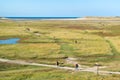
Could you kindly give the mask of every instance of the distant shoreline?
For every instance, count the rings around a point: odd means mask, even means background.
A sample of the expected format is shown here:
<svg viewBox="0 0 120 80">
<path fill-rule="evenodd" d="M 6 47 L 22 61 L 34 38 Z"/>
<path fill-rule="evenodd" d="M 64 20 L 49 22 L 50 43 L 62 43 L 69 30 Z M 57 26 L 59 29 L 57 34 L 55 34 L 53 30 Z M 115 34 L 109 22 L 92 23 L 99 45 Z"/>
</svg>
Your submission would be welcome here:
<svg viewBox="0 0 120 80">
<path fill-rule="evenodd" d="M 7 19 L 14 20 L 75 20 L 79 17 L 6 17 Z"/>
</svg>

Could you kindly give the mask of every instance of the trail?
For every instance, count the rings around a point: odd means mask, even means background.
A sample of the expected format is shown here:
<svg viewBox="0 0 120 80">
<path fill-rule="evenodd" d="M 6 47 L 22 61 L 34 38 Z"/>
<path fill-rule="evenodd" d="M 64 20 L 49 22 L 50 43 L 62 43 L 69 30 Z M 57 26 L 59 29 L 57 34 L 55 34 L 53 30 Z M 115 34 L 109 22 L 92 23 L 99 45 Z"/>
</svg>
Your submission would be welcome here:
<svg viewBox="0 0 120 80">
<path fill-rule="evenodd" d="M 77 70 L 75 68 L 69 67 L 59 67 L 55 65 L 42 64 L 36 63 L 32 63 L 24 61 L 18 60 L 14 60 L 4 59 L 0 58 L 0 62 L 12 63 L 15 64 L 26 65 L 37 66 L 41 66 L 54 68 L 61 69 L 70 70 L 77 71 L 89 72 L 93 72 L 96 73 L 97 71 L 96 67 L 82 68 L 81 67 Z M 103 71 L 99 70 L 99 74 L 120 74 L 120 72 L 115 72 L 107 71 Z"/>
</svg>

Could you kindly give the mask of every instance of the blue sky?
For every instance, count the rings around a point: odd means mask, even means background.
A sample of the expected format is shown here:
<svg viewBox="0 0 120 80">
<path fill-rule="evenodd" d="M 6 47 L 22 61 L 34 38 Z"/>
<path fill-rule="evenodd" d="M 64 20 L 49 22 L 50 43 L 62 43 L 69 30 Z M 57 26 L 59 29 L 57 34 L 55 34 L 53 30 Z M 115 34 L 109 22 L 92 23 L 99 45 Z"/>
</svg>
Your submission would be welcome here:
<svg viewBox="0 0 120 80">
<path fill-rule="evenodd" d="M 39 16 L 40 17 L 72 17 L 72 16 L 76 17 L 93 16 L 120 16 L 120 0 L 0 0 L 0 16 L 5 17 L 12 16 L 35 17 Z"/>
</svg>

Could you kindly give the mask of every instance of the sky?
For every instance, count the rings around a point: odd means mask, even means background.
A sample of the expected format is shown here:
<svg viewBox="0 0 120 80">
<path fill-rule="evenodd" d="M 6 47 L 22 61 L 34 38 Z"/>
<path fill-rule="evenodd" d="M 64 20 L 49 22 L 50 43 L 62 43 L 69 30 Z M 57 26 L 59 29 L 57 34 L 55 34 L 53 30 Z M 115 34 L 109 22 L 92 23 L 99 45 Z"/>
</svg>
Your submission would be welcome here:
<svg viewBox="0 0 120 80">
<path fill-rule="evenodd" d="M 76 17 L 93 16 L 120 16 L 120 0 L 0 0 L 0 16 L 3 17 Z"/>
</svg>

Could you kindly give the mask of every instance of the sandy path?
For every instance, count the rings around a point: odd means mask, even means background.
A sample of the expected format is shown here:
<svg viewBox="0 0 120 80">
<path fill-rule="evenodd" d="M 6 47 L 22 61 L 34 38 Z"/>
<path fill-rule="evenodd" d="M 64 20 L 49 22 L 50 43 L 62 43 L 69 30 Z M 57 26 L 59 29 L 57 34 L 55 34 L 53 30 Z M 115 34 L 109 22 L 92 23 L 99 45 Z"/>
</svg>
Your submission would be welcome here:
<svg viewBox="0 0 120 80">
<path fill-rule="evenodd" d="M 32 63 L 18 60 L 14 60 L 4 59 L 0 58 L 0 62 L 14 63 L 15 64 L 26 65 L 39 66 L 50 67 L 55 68 L 68 70 L 81 71 L 88 72 L 92 72 L 96 73 L 97 72 L 96 69 L 97 71 L 96 67 L 83 68 L 79 68 L 79 70 L 74 69 L 76 68 L 68 67 L 59 67 L 55 65 L 42 64 L 36 63 Z M 120 72 L 116 72 L 106 71 L 101 71 L 100 69 L 99 74 L 120 74 Z"/>
</svg>

